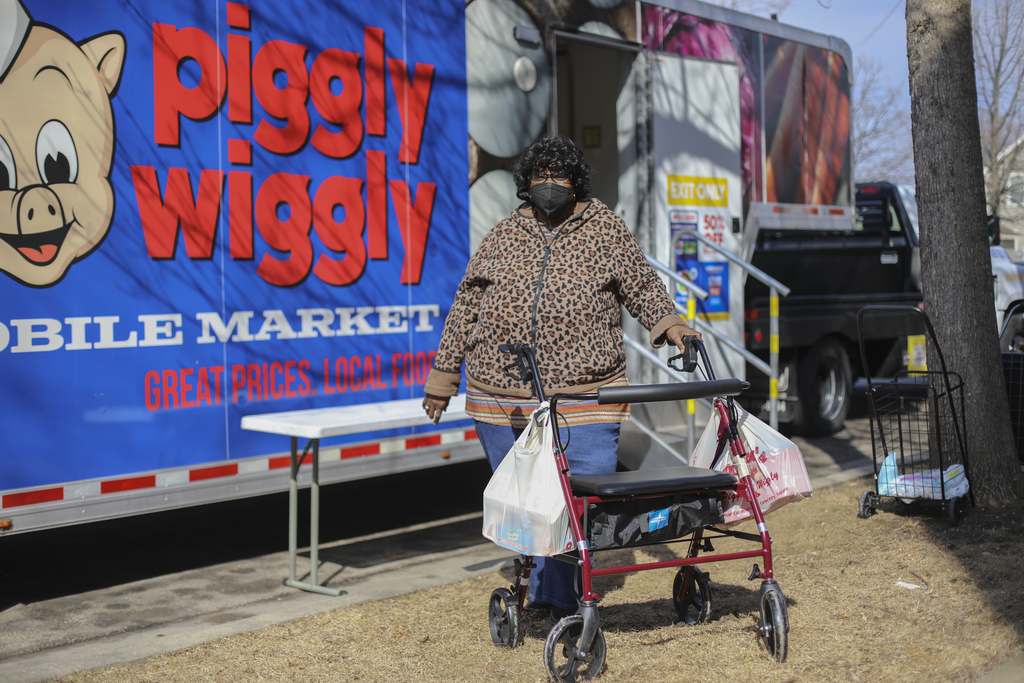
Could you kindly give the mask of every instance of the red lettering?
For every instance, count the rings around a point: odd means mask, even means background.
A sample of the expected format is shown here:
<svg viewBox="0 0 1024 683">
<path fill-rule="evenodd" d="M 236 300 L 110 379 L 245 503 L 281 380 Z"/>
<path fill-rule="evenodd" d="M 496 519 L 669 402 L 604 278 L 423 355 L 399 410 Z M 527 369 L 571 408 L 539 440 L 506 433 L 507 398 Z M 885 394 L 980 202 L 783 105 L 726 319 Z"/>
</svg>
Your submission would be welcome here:
<svg viewBox="0 0 1024 683">
<path fill-rule="evenodd" d="M 364 42 L 366 85 L 366 132 L 371 135 L 378 136 L 386 136 L 386 120 L 384 68 L 385 64 L 384 49 L 384 31 L 380 28 L 367 26 L 364 30 Z"/>
<path fill-rule="evenodd" d="M 197 377 L 197 393 L 195 402 L 197 406 L 204 402 L 208 405 L 212 405 L 213 401 L 210 392 L 208 368 L 200 366 Z"/>
<path fill-rule="evenodd" d="M 268 114 L 277 119 L 286 121 L 285 128 L 278 128 L 265 119 L 261 121 L 254 135 L 255 140 L 265 149 L 274 153 L 285 155 L 294 153 L 304 146 L 309 134 L 310 122 L 306 106 L 309 79 L 305 64 L 306 46 L 275 40 L 264 44 L 257 53 L 253 64 L 252 75 L 253 88 L 258 100 Z M 277 72 L 283 72 L 288 79 L 284 88 L 277 88 L 274 79 Z"/>
<path fill-rule="evenodd" d="M 371 356 L 367 355 L 364 359 L 362 384 L 363 388 L 368 390 L 370 388 L 376 389 L 377 385 L 374 372 L 374 362 Z"/>
<path fill-rule="evenodd" d="M 224 98 L 226 87 L 226 69 L 223 57 L 214 40 L 202 30 L 192 27 L 177 29 L 172 25 L 153 23 L 154 134 L 154 138 L 158 145 L 180 146 L 180 114 L 193 121 L 204 120 L 214 115 Z M 196 61 L 200 68 L 200 83 L 194 88 L 185 87 L 180 81 L 179 66 L 188 59 Z"/>
<path fill-rule="evenodd" d="M 404 284 L 416 284 L 420 281 L 436 188 L 435 183 L 417 183 L 417 193 L 414 204 L 409 195 L 409 188 L 404 180 L 391 180 L 389 183 L 405 251 L 400 282 Z"/>
<path fill-rule="evenodd" d="M 251 44 L 248 37 L 229 33 L 227 37 L 227 84 L 228 118 L 234 122 L 248 124 L 252 122 L 252 94 L 250 63 L 251 57 Z"/>
<path fill-rule="evenodd" d="M 221 400 L 221 374 L 224 373 L 225 368 L 222 366 L 212 366 L 209 373 L 213 374 L 214 380 L 214 401 L 216 405 L 219 405 Z"/>
<path fill-rule="evenodd" d="M 416 355 L 416 383 L 421 385 L 426 383 L 427 376 L 429 375 L 430 365 L 430 361 L 427 355 L 423 352 L 418 352 Z"/>
<path fill-rule="evenodd" d="M 336 393 L 335 389 L 331 386 L 330 381 L 330 364 L 328 358 L 324 358 L 323 362 L 324 368 L 323 377 L 324 375 L 324 394 L 331 394 Z"/>
<path fill-rule="evenodd" d="M 363 135 L 363 125 L 360 112 L 363 96 L 362 82 L 359 71 L 360 55 L 329 47 L 316 57 L 310 72 L 310 93 L 315 107 L 325 120 L 342 128 L 341 132 L 332 132 L 319 123 L 311 140 L 313 147 L 328 157 L 342 159 L 351 156 L 360 148 Z M 331 82 L 336 79 L 341 82 L 342 92 L 336 96 L 331 92 Z"/>
<path fill-rule="evenodd" d="M 310 369 L 310 361 L 303 359 L 298 362 L 298 370 L 299 376 L 302 382 L 298 389 L 298 393 L 302 396 L 306 396 L 310 394 L 311 390 L 311 381 L 304 371 Z"/>
<path fill-rule="evenodd" d="M 365 224 L 365 209 L 361 194 L 362 179 L 333 176 L 326 179 L 317 190 L 313 205 L 313 226 L 322 242 L 331 250 L 345 253 L 346 257 L 340 261 L 321 253 L 313 271 L 319 279 L 331 285 L 340 286 L 350 284 L 359 278 L 364 271 L 366 262 L 366 248 L 362 238 Z M 342 207 L 345 212 L 344 220 L 339 223 L 334 218 L 335 207 Z"/>
<path fill-rule="evenodd" d="M 275 399 L 281 399 L 284 395 L 284 388 L 279 386 L 276 381 L 277 374 L 283 374 L 283 365 L 279 362 L 273 362 L 270 366 L 270 380 L 269 378 L 270 395 Z"/>
<path fill-rule="evenodd" d="M 286 397 L 292 398 L 298 395 L 296 391 L 290 387 L 294 383 L 296 379 L 292 372 L 292 368 L 296 366 L 296 361 L 285 361 L 285 393 Z"/>
<path fill-rule="evenodd" d="M 417 163 L 420 149 L 427 108 L 432 86 L 434 68 L 431 64 L 416 63 L 414 78 L 409 75 L 405 60 L 387 59 L 393 87 L 396 94 L 398 109 L 403 128 L 403 135 L 398 161 L 405 163 Z"/>
<path fill-rule="evenodd" d="M 335 364 L 335 385 L 338 393 L 342 393 L 348 390 L 348 363 L 346 359 L 342 357 L 337 357 Z"/>
<path fill-rule="evenodd" d="M 235 259 L 250 259 L 254 258 L 253 241 L 253 215 L 252 178 L 250 173 L 246 171 L 228 171 L 229 225 L 230 256 Z"/>
<path fill-rule="evenodd" d="M 238 390 L 246 386 L 246 366 L 242 365 L 232 365 L 232 403 L 238 403 Z"/>
<path fill-rule="evenodd" d="M 260 188 L 256 202 L 256 223 L 260 234 L 272 248 L 290 253 L 289 258 L 281 261 L 268 253 L 264 254 L 256 272 L 267 282 L 273 285 L 285 287 L 297 284 L 308 275 L 312 264 L 313 251 L 309 238 L 311 226 L 311 207 L 308 192 L 309 177 L 284 173 L 277 173 L 269 177 Z M 281 220 L 277 214 L 281 205 L 287 205 L 291 211 L 287 220 Z"/>
<path fill-rule="evenodd" d="M 223 171 L 216 170 L 201 170 L 198 197 L 194 200 L 189 172 L 183 168 L 170 168 L 163 199 L 160 193 L 159 183 L 155 169 L 151 166 L 130 166 L 148 254 L 152 259 L 173 259 L 175 254 L 179 223 L 184 237 L 186 252 L 191 259 L 212 259 L 213 244 L 216 231 L 224 179 Z"/>
<path fill-rule="evenodd" d="M 412 352 L 408 352 L 403 355 L 403 381 L 406 386 L 413 386 L 417 381 L 416 366 Z"/>
<path fill-rule="evenodd" d="M 388 384 L 383 382 L 381 374 L 382 372 L 381 356 L 379 354 L 375 356 L 376 364 L 376 384 L 377 388 L 387 388 Z"/>
<path fill-rule="evenodd" d="M 247 381 L 246 385 L 247 393 L 247 400 L 252 403 L 255 388 L 256 400 L 263 400 L 262 374 L 260 365 L 256 363 L 247 365 Z"/>
<path fill-rule="evenodd" d="M 262 383 L 263 395 L 265 400 L 270 400 L 269 385 L 269 377 L 270 373 L 268 363 L 263 363 L 262 368 Z"/>
<path fill-rule="evenodd" d="M 358 379 L 356 372 L 357 365 L 362 370 L 362 362 L 359 357 L 353 356 L 349 361 L 350 372 L 349 379 L 349 384 L 353 391 L 360 391 L 362 388 L 362 380 Z"/>
<path fill-rule="evenodd" d="M 194 373 L 194 368 L 182 368 L 180 372 L 180 385 L 181 407 L 184 408 L 195 407 L 196 403 L 187 397 L 187 393 L 193 389 L 193 385 L 188 382 L 188 377 Z"/>
<path fill-rule="evenodd" d="M 367 240 L 369 258 L 374 259 L 388 259 L 387 231 L 387 197 L 386 158 L 385 151 L 367 150 L 367 179 L 368 233 Z"/>
<path fill-rule="evenodd" d="M 162 396 L 160 378 L 160 373 L 156 371 L 148 371 L 145 376 L 145 402 L 146 408 L 150 411 L 155 411 L 160 409 Z"/>
<path fill-rule="evenodd" d="M 391 361 L 392 365 L 392 386 L 397 386 L 397 380 L 400 369 L 400 365 L 402 362 L 403 355 L 400 353 L 393 353 Z"/>
<path fill-rule="evenodd" d="M 179 397 L 177 388 L 178 378 L 177 372 L 173 370 L 164 370 L 162 374 L 163 394 L 163 409 L 179 408 Z M 173 407 L 170 403 L 173 396 Z"/>
</svg>

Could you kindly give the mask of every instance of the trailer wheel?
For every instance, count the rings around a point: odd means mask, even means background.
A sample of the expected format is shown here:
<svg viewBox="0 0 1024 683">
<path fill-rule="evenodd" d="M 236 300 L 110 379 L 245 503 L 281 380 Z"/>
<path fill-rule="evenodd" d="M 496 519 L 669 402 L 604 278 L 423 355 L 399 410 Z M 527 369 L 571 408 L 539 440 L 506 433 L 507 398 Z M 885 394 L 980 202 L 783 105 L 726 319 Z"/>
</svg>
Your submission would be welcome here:
<svg viewBox="0 0 1024 683">
<path fill-rule="evenodd" d="M 852 387 L 850 360 L 844 346 L 834 339 L 826 338 L 814 345 L 800 361 L 797 381 L 802 431 L 810 435 L 828 435 L 839 431 L 843 426 L 848 413 Z"/>
</svg>

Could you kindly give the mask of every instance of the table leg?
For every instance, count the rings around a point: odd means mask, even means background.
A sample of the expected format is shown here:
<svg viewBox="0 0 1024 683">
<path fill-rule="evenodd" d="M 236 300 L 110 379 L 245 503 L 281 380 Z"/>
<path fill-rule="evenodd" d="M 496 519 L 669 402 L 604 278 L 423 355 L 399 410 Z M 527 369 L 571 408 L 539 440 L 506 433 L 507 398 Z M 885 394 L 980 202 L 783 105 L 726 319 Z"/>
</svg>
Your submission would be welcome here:
<svg viewBox="0 0 1024 683">
<path fill-rule="evenodd" d="M 289 524 L 288 537 L 289 559 L 289 582 L 297 581 L 296 572 L 297 550 L 297 524 L 298 486 L 297 482 L 299 465 L 297 454 L 297 437 L 291 437 L 291 444 L 290 474 L 289 489 Z"/>
<path fill-rule="evenodd" d="M 312 473 L 310 515 L 310 555 L 311 563 L 309 581 L 299 581 L 296 577 L 297 543 L 297 520 L 298 474 L 300 466 L 297 450 L 297 437 L 292 437 L 291 474 L 289 496 L 289 578 L 284 582 L 288 586 L 307 591 L 333 596 L 346 595 L 345 591 L 319 585 L 318 576 L 319 548 L 319 439 L 311 439 L 312 451 Z M 303 457 L 309 449 L 308 445 L 303 452 Z"/>
</svg>

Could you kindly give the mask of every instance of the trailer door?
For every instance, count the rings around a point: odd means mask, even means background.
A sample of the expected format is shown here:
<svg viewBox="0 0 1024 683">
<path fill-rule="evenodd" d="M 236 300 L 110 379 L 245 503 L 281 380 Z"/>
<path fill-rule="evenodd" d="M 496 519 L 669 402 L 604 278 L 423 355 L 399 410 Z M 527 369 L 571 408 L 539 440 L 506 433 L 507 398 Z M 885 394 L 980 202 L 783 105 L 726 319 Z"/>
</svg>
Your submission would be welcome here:
<svg viewBox="0 0 1024 683">
<path fill-rule="evenodd" d="M 738 345 L 743 346 L 744 320 L 742 270 L 716 251 L 686 236 L 696 231 L 733 254 L 740 254 L 742 225 L 740 69 L 733 63 L 651 52 L 650 70 L 653 170 L 652 232 L 655 258 L 671 265 L 709 292 L 708 299 L 696 303 L 699 316 Z M 745 363 L 740 355 L 706 335 L 705 339 L 718 376 L 745 378 Z M 680 293 L 678 301 L 685 302 L 685 295 Z"/>
<path fill-rule="evenodd" d="M 554 37 L 555 86 L 552 100 L 551 133 L 571 138 L 583 152 L 593 171 L 591 177 L 592 195 L 620 214 L 634 233 L 639 223 L 635 161 L 637 120 L 634 67 L 641 46 L 614 37 L 583 33 L 570 34 L 556 31 Z"/>
</svg>

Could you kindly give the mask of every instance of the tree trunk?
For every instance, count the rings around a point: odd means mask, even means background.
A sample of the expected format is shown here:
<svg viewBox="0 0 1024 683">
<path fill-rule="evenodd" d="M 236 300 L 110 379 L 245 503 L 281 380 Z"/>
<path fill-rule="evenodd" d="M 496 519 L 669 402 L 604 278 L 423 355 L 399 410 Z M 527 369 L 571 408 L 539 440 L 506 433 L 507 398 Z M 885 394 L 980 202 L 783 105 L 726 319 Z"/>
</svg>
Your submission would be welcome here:
<svg viewBox="0 0 1024 683">
<path fill-rule="evenodd" d="M 973 56 L 970 0 L 906 0 L 907 41 L 916 186 L 921 237 L 921 261 L 925 308 L 931 320 L 948 369 L 961 374 L 965 382 L 967 451 L 971 486 L 980 504 L 1000 505 L 1024 495 L 1024 483 L 1013 437 L 998 341 L 991 267 L 987 241 L 986 202 Z M 929 357 L 929 370 L 940 369 Z"/>
</svg>

